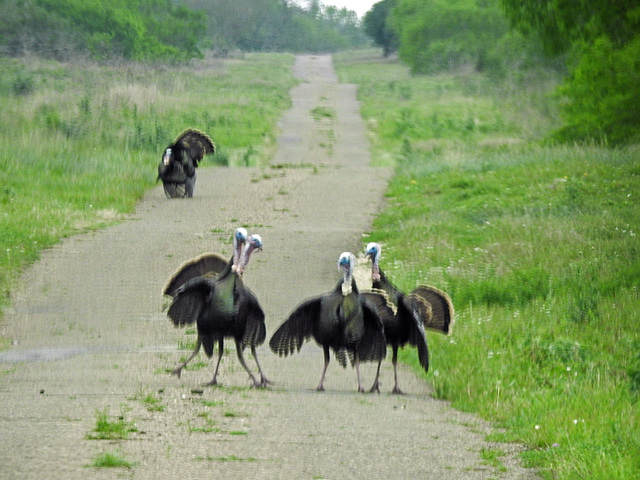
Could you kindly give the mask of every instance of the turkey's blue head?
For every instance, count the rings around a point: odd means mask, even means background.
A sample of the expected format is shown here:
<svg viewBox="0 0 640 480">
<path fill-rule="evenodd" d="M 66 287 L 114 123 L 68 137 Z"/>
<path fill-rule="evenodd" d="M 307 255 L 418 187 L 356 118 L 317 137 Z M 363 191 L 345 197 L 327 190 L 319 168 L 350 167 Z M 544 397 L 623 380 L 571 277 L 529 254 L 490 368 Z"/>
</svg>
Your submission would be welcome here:
<svg viewBox="0 0 640 480">
<path fill-rule="evenodd" d="M 365 258 L 373 260 L 380 256 L 381 251 L 381 247 L 379 243 L 373 242 L 371 242 L 367 244 L 365 252 Z"/>
<path fill-rule="evenodd" d="M 251 234 L 248 238 L 248 242 L 249 246 L 253 249 L 262 250 L 263 246 L 263 243 L 260 235 L 258 234 Z"/>
<path fill-rule="evenodd" d="M 234 249 L 232 270 L 235 271 L 239 268 L 242 261 L 242 256 L 244 247 L 247 241 L 248 235 L 248 231 L 244 228 L 240 227 L 235 230 L 233 239 Z"/>
<path fill-rule="evenodd" d="M 351 293 L 352 289 L 353 270 L 355 263 L 355 255 L 349 252 L 343 252 L 340 256 L 337 263 L 338 269 L 343 274 L 342 293 L 345 296 Z"/>
<path fill-rule="evenodd" d="M 372 280 L 375 282 L 380 280 L 379 264 L 378 264 L 381 253 L 381 247 L 379 243 L 374 242 L 370 242 L 367 246 L 365 252 L 365 258 L 372 260 Z"/>
</svg>

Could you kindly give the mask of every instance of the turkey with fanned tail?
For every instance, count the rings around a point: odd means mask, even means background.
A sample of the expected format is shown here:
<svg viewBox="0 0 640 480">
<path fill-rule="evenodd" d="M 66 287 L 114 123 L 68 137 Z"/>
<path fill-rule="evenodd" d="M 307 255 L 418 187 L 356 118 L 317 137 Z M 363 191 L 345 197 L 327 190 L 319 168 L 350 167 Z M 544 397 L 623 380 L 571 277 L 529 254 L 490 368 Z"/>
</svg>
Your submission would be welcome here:
<svg viewBox="0 0 640 480">
<path fill-rule="evenodd" d="M 395 306 L 396 310 L 395 316 L 384 318 L 385 335 L 387 344 L 391 346 L 393 351 L 392 364 L 393 362 L 395 383 L 392 393 L 402 393 L 398 385 L 397 362 L 398 348 L 410 344 L 417 348 L 419 361 L 426 373 L 429 368 L 429 354 L 425 329 L 435 330 L 446 335 L 450 333 L 454 320 L 454 311 L 452 302 L 446 293 L 434 287 L 423 285 L 419 286 L 410 293 L 405 294 L 395 287 L 379 267 L 379 261 L 381 254 L 381 247 L 378 243 L 372 242 L 366 246 L 365 256 L 372 261 L 371 275 L 373 288 L 384 291 Z M 379 363 L 374 383 L 370 391 L 379 391 L 379 381 L 380 363 Z"/>
<path fill-rule="evenodd" d="M 217 377 L 221 359 L 224 352 L 224 337 L 232 337 L 235 341 L 238 360 L 249 375 L 255 387 L 264 387 L 269 383 L 259 363 L 256 352 L 256 347 L 262 344 L 266 338 L 265 315 L 256 297 L 243 283 L 242 274 L 246 268 L 253 251 L 262 249 L 262 240 L 258 234 L 249 235 L 244 228 L 238 228 L 234 235 L 234 255 L 217 274 L 212 270 L 200 276 L 192 276 L 195 270 L 208 268 L 195 261 L 180 269 L 169 281 L 164 292 L 174 297 L 167 314 L 176 327 L 196 323 L 198 335 L 197 344 L 192 354 L 172 372 L 179 377 L 182 369 L 198 352 L 202 345 L 208 358 L 213 355 L 214 343 L 218 342 L 218 357 L 213 378 L 207 385 L 217 385 Z M 245 363 L 243 351 L 249 345 L 260 374 L 258 381 Z M 176 285 L 176 278 L 187 279 L 180 285 Z"/>
<path fill-rule="evenodd" d="M 161 162 L 158 167 L 158 179 L 162 180 L 165 193 L 169 198 L 180 197 L 193 197 L 196 179 L 196 169 L 206 153 L 215 153 L 215 145 L 209 136 L 198 130 L 190 128 L 182 132 L 173 143 L 165 148 Z"/>
<path fill-rule="evenodd" d="M 342 272 L 343 278 L 331 292 L 305 301 L 296 308 L 271 337 L 269 344 L 273 352 L 281 356 L 287 356 L 299 351 L 304 343 L 312 338 L 324 349 L 324 366 L 317 390 L 324 391 L 324 379 L 330 359 L 330 350 L 333 350 L 340 365 L 346 367 L 348 357 L 356 370 L 359 391 L 364 391 L 360 379 L 359 362 L 372 361 L 380 361 L 386 356 L 386 345 L 383 328 L 383 322 L 387 316 L 393 316 L 393 312 L 384 295 L 366 292 L 360 293 L 353 278 L 355 256 L 347 251 L 340 255 L 337 268 Z"/>
</svg>

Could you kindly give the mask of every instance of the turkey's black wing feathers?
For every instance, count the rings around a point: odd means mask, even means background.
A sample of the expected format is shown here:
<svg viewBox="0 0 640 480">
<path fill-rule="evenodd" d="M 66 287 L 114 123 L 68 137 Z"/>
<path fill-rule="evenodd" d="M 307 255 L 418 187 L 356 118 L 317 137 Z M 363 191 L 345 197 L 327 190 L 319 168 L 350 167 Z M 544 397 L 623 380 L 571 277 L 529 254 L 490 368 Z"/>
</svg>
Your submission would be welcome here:
<svg viewBox="0 0 640 480">
<path fill-rule="evenodd" d="M 281 356 L 285 356 L 299 351 L 305 341 L 309 340 L 313 334 L 313 324 L 317 322 L 320 315 L 321 296 L 304 302 L 295 309 L 276 331 L 271 338 L 269 342 L 269 346 L 273 352 Z"/>
<path fill-rule="evenodd" d="M 238 319 L 245 319 L 245 327 L 243 336 L 240 342 L 245 345 L 256 346 L 262 345 L 266 337 L 265 315 L 256 297 L 251 290 L 245 287 L 239 293 L 239 306 Z"/>
<path fill-rule="evenodd" d="M 384 322 L 394 317 L 394 313 L 387 300 L 386 296 L 378 293 L 368 292 L 361 292 L 360 299 L 363 307 L 364 331 L 362 338 L 358 346 L 358 356 L 361 361 L 378 361 L 386 358 L 386 339 L 384 333 Z"/>
<path fill-rule="evenodd" d="M 162 293 L 165 295 L 175 296 L 176 290 L 188 281 L 197 277 L 204 277 L 213 278 L 219 275 L 226 270 L 230 270 L 231 266 L 231 261 L 227 260 L 219 254 L 211 253 L 205 253 L 182 264 L 170 278 L 164 288 Z"/>
<path fill-rule="evenodd" d="M 206 303 L 214 287 L 212 283 L 203 277 L 198 277 L 187 282 L 176 291 L 174 299 L 167 313 L 169 317 L 176 327 L 196 322 Z"/>
</svg>

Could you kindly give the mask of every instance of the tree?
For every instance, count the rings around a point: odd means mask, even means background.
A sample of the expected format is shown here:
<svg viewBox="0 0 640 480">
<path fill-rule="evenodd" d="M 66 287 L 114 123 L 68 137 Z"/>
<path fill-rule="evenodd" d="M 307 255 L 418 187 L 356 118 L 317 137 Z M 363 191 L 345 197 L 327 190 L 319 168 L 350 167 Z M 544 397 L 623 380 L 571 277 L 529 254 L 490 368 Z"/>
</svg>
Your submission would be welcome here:
<svg viewBox="0 0 640 480">
<path fill-rule="evenodd" d="M 28 2 L 16 0 L 0 0 L 0 12 L 4 21 L 0 26 L 0 44 L 9 54 L 19 54 L 28 51 L 42 55 L 63 59 L 80 52 L 104 59 L 116 57 L 138 60 L 161 60 L 182 61 L 201 56 L 198 46 L 206 30 L 204 16 L 185 7 L 178 7 L 170 0 L 65 0 L 33 0 Z"/>
<path fill-rule="evenodd" d="M 635 0 L 501 0 L 504 9 L 512 24 L 524 33 L 538 35 L 549 54 L 568 52 L 570 74 L 559 91 L 566 99 L 563 111 L 565 126 L 557 132 L 556 138 L 563 140 L 595 140 L 616 144 L 640 141 L 640 53 L 640 4 Z"/>
<path fill-rule="evenodd" d="M 414 73 L 430 73 L 453 68 L 470 63 L 481 69 L 486 57 L 508 31 L 508 24 L 499 7 L 498 0 L 397 0 L 397 5 L 392 11 L 392 23 L 400 38 L 399 57 L 408 64 Z"/>
<path fill-rule="evenodd" d="M 614 45 L 621 46 L 627 44 L 638 33 L 640 26 L 640 6 L 636 0 L 500 0 L 507 16 L 513 25 L 525 33 L 538 33 L 549 53 L 558 53 L 570 49 L 574 44 L 584 42 L 591 44 L 601 37 L 607 37 Z"/>
<path fill-rule="evenodd" d="M 397 50 L 399 43 L 398 37 L 394 29 L 390 23 L 390 15 L 391 11 L 395 5 L 396 0 L 382 0 L 374 5 L 365 15 L 363 19 L 363 25 L 365 33 L 373 40 L 375 44 L 383 48 L 383 55 L 386 57 Z"/>
</svg>

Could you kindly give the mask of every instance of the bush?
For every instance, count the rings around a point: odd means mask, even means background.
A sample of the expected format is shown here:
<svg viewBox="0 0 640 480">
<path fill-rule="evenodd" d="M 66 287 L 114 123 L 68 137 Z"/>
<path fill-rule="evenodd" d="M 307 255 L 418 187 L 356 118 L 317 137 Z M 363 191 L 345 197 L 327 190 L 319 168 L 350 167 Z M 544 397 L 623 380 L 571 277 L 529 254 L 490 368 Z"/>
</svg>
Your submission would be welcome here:
<svg viewBox="0 0 640 480">
<path fill-rule="evenodd" d="M 622 48 L 617 48 L 607 37 L 601 37 L 592 45 L 581 49 L 582 54 L 570 77 L 559 91 L 567 100 L 564 110 L 566 126 L 557 132 L 555 138 L 562 140 L 594 140 L 612 145 L 640 141 L 640 33 L 632 41 Z"/>
</svg>

